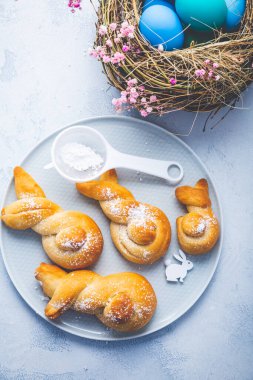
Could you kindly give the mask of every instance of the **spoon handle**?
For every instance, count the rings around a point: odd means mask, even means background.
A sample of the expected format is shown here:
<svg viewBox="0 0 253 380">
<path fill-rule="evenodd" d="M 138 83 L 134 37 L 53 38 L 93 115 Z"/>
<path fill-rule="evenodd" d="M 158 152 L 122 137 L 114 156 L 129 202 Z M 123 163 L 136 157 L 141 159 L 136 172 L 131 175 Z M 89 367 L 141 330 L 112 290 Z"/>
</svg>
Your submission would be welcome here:
<svg viewBox="0 0 253 380">
<path fill-rule="evenodd" d="M 167 161 L 151 159 L 143 157 L 136 156 L 125 154 L 120 152 L 114 151 L 113 158 L 113 162 L 112 167 L 117 168 L 126 168 L 142 172 L 151 175 L 162 178 L 168 181 L 169 185 L 176 185 L 183 179 L 184 173 L 182 166 L 178 162 L 174 161 Z M 170 172 L 173 172 L 173 169 L 176 170 L 176 174 L 170 174 Z"/>
</svg>

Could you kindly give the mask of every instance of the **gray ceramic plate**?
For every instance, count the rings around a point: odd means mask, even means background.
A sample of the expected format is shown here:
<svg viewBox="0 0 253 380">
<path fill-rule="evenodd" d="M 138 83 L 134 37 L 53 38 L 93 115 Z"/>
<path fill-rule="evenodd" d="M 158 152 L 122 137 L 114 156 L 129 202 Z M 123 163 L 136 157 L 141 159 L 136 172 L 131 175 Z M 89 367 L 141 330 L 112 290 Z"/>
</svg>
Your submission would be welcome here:
<svg viewBox="0 0 253 380">
<path fill-rule="evenodd" d="M 101 228 L 105 242 L 103 253 L 99 261 L 92 269 L 103 275 L 124 271 L 134 271 L 146 276 L 153 286 L 158 297 L 158 307 L 153 319 L 145 328 L 138 332 L 130 334 L 117 333 L 107 329 L 95 317 L 68 311 L 56 321 L 51 323 L 63 330 L 82 337 L 100 340 L 120 340 L 144 336 L 156 331 L 170 324 L 184 314 L 198 299 L 206 288 L 212 277 L 217 265 L 222 245 L 222 237 L 210 254 L 197 258 L 192 258 L 194 269 L 188 274 L 184 284 L 167 283 L 165 277 L 165 268 L 162 260 L 151 266 L 139 266 L 126 261 L 117 251 L 112 244 L 109 231 L 109 222 L 103 214 L 97 202 L 85 198 L 78 193 L 73 185 L 67 182 L 53 170 L 44 170 L 43 166 L 50 161 L 50 147 L 59 130 L 37 145 L 27 156 L 21 164 L 39 183 L 46 193 L 48 198 L 60 205 L 65 209 L 75 209 L 85 212 L 93 218 Z M 221 210 L 214 184 L 204 166 L 194 152 L 179 139 L 166 131 L 152 124 L 128 117 L 102 117 L 84 120 L 74 124 L 87 125 L 93 127 L 101 132 L 115 148 L 127 153 L 165 160 L 175 160 L 181 163 L 186 173 L 182 183 L 192 185 L 200 178 L 205 177 L 209 181 L 211 197 L 216 215 L 222 224 Z M 45 319 L 44 310 L 46 302 L 40 287 L 34 278 L 34 271 L 41 261 L 50 262 L 42 248 L 40 236 L 32 231 L 13 231 L 1 225 L 1 246 L 3 258 L 10 277 L 19 293 L 35 312 Z M 184 213 L 184 208 L 179 205 L 174 196 L 175 188 L 168 186 L 165 181 L 132 171 L 118 170 L 119 181 L 131 191 L 138 200 L 154 205 L 162 209 L 167 215 L 171 222 L 172 228 L 172 242 L 167 255 L 172 256 L 178 249 L 175 225 L 176 217 Z M 15 194 L 12 180 L 8 188 L 2 204 L 7 205 L 15 200 Z"/>
</svg>

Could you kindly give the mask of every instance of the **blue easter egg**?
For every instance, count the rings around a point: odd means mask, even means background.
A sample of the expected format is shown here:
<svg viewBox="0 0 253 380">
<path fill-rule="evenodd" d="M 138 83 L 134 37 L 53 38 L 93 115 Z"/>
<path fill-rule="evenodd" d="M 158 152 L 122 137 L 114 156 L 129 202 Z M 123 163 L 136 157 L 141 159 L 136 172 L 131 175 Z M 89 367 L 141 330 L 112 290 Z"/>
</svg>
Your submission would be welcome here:
<svg viewBox="0 0 253 380">
<path fill-rule="evenodd" d="M 227 30 L 232 30 L 238 27 L 245 12 L 246 6 L 246 0 L 225 0 L 228 10 L 227 12 L 226 25 Z"/>
<path fill-rule="evenodd" d="M 181 23 L 177 15 L 174 11 L 170 6 L 162 4 L 157 4 L 144 9 L 140 19 L 139 28 L 141 33 L 148 42 L 153 46 L 157 47 L 162 43 L 164 50 L 169 51 L 176 49 L 181 49 L 184 43 L 184 37 L 183 28 Z"/>
<path fill-rule="evenodd" d="M 225 23 L 226 18 L 227 14 L 227 8 L 225 0 L 176 0 L 175 5 L 177 14 L 184 23 L 188 25 L 189 24 L 193 30 L 200 31 L 211 31 L 213 28 L 218 29 L 222 27 Z"/>
<path fill-rule="evenodd" d="M 156 5 L 162 5 L 167 6 L 174 10 L 175 10 L 175 8 L 169 1 L 165 0 L 145 0 L 143 4 L 143 10 L 147 9 L 149 6 Z"/>
</svg>

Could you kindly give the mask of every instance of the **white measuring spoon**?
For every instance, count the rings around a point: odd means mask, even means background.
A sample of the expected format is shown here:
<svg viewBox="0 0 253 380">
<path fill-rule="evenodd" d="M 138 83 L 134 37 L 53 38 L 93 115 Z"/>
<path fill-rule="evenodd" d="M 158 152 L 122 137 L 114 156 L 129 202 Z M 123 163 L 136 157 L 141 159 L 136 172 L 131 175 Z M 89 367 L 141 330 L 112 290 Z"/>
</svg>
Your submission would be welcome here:
<svg viewBox="0 0 253 380">
<path fill-rule="evenodd" d="M 130 155 L 119 152 L 111 146 L 101 133 L 92 128 L 84 126 L 75 126 L 64 130 L 58 134 L 53 143 L 51 150 L 52 163 L 48 164 L 43 168 L 48 169 L 54 167 L 61 176 L 72 182 L 79 183 L 93 180 L 108 170 L 115 168 L 126 168 L 152 175 L 167 180 L 169 184 L 174 185 L 178 184 L 182 179 L 184 174 L 182 166 L 178 162 L 172 161 L 165 161 Z M 83 144 L 93 149 L 96 153 L 100 154 L 104 161 L 99 169 L 91 169 L 83 171 L 79 171 L 66 165 L 61 157 L 61 148 L 66 144 L 73 142 Z M 177 173 L 174 177 L 168 173 L 174 169 L 176 169 Z"/>
</svg>

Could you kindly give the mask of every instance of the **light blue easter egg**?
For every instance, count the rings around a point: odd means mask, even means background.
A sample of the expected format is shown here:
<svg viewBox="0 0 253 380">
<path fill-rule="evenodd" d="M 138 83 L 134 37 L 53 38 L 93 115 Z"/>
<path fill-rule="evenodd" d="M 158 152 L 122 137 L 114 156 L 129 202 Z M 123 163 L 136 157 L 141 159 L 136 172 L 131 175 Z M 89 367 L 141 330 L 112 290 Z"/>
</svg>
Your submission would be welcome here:
<svg viewBox="0 0 253 380">
<path fill-rule="evenodd" d="M 149 6 L 154 5 L 164 5 L 169 7 L 175 11 L 175 9 L 174 5 L 173 5 L 167 0 L 145 0 L 143 4 L 143 10 L 147 9 Z"/>
<path fill-rule="evenodd" d="M 152 5 L 145 9 L 144 9 L 140 19 L 139 28 L 141 33 L 146 40 L 153 46 L 157 47 L 162 44 L 165 51 L 170 51 L 176 49 L 181 49 L 184 43 L 184 34 L 182 25 L 177 15 L 171 7 L 167 5 L 161 4 Z"/>
<path fill-rule="evenodd" d="M 230 31 L 237 28 L 238 27 L 245 12 L 246 6 L 246 0 L 225 0 L 228 10 L 227 12 L 226 25 L 227 30 Z"/>
</svg>

